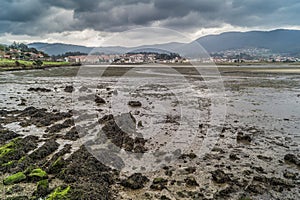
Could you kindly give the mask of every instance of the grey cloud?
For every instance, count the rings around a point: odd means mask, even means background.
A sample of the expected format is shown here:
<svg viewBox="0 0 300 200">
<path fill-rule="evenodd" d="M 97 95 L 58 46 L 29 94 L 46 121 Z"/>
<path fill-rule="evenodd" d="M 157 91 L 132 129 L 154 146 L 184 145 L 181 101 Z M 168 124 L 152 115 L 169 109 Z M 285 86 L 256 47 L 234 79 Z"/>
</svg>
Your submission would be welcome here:
<svg viewBox="0 0 300 200">
<path fill-rule="evenodd" d="M 188 31 L 201 28 L 222 26 L 225 23 L 236 26 L 249 27 L 259 27 L 293 25 L 300 25 L 299 19 L 300 15 L 298 11 L 300 7 L 298 0 L 288 0 L 284 1 L 278 0 L 222 0 L 149 0 L 54 0 L 50 1 L 46 0 L 26 0 L 22 1 L 12 0 L 3 0 L 0 6 L 1 11 L 0 16 L 0 32 L 9 32 L 13 34 L 26 34 L 30 35 L 77 30 L 91 29 L 108 32 L 117 32 L 127 30 L 134 27 L 158 25 L 175 29 Z M 56 16 L 59 10 L 60 15 Z"/>
</svg>

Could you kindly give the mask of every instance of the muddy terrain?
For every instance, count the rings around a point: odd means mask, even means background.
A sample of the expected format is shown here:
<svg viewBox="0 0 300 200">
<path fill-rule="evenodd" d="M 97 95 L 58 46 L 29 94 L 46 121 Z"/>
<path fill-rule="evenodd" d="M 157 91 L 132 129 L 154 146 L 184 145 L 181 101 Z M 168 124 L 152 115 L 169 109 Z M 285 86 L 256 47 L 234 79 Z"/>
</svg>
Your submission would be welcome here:
<svg viewBox="0 0 300 200">
<path fill-rule="evenodd" d="M 26 71 L 0 72 L 0 199 L 157 199 L 235 199 L 239 200 L 254 199 L 300 199 L 300 69 L 296 66 L 250 66 L 240 67 L 228 66 L 220 67 L 217 72 L 208 68 L 203 71 L 198 71 L 187 66 L 177 66 L 171 69 L 163 69 L 155 67 L 126 66 L 110 67 L 80 66 Z"/>
</svg>

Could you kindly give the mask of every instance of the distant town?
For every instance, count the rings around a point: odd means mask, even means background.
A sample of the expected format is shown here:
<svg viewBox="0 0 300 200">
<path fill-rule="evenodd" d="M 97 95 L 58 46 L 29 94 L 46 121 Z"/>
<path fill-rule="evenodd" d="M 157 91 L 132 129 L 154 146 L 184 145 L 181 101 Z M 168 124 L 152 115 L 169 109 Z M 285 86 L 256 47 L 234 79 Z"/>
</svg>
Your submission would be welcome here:
<svg viewBox="0 0 300 200">
<path fill-rule="evenodd" d="M 69 52 L 59 55 L 53 55 L 51 56 L 34 48 L 30 48 L 26 45 L 22 43 L 17 43 L 15 42 L 8 46 L 4 45 L 0 45 L 0 59 L 13 60 L 17 61 L 19 60 L 48 62 L 61 62 L 83 64 L 103 64 L 107 63 L 120 64 L 136 64 L 159 63 L 188 63 L 196 59 L 185 58 L 176 53 L 138 52 L 131 52 L 123 54 L 113 54 L 97 53 L 89 54 L 78 52 Z M 266 62 L 270 63 L 277 62 L 288 62 L 286 63 L 300 62 L 300 57 L 286 54 L 280 54 L 272 53 L 270 50 L 262 48 L 245 48 L 243 49 L 236 49 L 210 53 L 210 57 L 204 59 L 196 60 L 205 63 L 253 63 Z"/>
</svg>

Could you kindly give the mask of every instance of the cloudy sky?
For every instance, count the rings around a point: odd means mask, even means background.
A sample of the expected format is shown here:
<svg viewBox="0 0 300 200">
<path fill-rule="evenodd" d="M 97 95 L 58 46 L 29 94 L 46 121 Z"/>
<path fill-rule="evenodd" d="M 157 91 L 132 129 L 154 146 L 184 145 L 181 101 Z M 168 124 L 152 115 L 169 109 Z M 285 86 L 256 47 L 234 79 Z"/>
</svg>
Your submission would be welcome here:
<svg viewBox="0 0 300 200">
<path fill-rule="evenodd" d="M 10 43 L 14 41 L 30 42 L 34 41 L 51 42 L 60 42 L 93 46 L 117 35 L 124 31 L 138 30 L 143 27 L 159 27 L 173 30 L 184 35 L 188 38 L 195 39 L 203 35 L 220 33 L 227 31 L 268 30 L 279 28 L 300 29 L 300 0 L 247 0 L 49 0 L 2 0 L 0 6 L 0 43 Z M 167 34 L 163 31 L 164 38 L 165 42 L 171 41 L 175 38 Z M 143 34 L 139 33 L 139 39 L 143 38 Z M 150 38 L 144 40 L 150 41 Z"/>
</svg>

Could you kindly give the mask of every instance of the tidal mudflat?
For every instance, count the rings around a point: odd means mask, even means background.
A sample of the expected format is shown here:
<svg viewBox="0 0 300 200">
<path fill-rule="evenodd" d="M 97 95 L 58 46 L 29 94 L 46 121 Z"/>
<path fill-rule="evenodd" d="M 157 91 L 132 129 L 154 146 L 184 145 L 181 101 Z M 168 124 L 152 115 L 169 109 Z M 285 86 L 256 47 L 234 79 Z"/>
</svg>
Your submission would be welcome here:
<svg viewBox="0 0 300 200">
<path fill-rule="evenodd" d="M 98 66 L 81 66 L 0 73 L 0 155 L 1 199 L 178 199 L 300 199 L 300 171 L 300 69 L 296 66 L 221 66 L 218 70 L 220 74 L 211 73 L 200 74 L 192 68 L 185 66 L 175 66 L 173 70 L 154 67 L 124 66 L 117 66 L 106 68 Z M 211 87 L 220 82 L 223 90 L 214 91 Z M 201 152 L 201 146 L 207 146 L 208 151 Z M 210 122 L 213 116 L 217 121 L 214 125 Z M 212 130 L 218 134 L 210 134 L 208 130 Z M 222 101 L 215 101 L 222 95 Z M 145 160 L 142 155 L 150 155 Z"/>
</svg>

